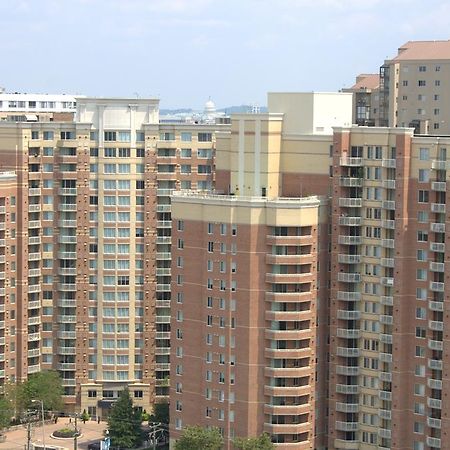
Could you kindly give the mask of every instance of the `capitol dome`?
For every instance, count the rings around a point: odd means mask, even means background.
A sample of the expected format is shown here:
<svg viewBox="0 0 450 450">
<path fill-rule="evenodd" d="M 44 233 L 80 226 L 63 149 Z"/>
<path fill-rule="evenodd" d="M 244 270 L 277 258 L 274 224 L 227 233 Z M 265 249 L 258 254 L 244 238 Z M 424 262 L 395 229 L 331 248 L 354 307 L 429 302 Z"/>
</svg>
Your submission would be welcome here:
<svg viewBox="0 0 450 450">
<path fill-rule="evenodd" d="M 216 112 L 216 106 L 214 102 L 210 99 L 205 103 L 205 105 L 204 110 L 205 114 L 212 114 Z"/>
</svg>

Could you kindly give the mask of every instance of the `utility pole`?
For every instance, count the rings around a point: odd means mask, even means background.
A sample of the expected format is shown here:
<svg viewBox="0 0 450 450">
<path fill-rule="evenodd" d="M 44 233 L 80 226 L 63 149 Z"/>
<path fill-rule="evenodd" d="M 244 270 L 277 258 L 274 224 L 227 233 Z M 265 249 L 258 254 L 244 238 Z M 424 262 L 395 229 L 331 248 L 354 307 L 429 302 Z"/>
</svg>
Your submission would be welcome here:
<svg viewBox="0 0 450 450">
<path fill-rule="evenodd" d="M 77 450 L 77 441 L 78 435 L 77 420 L 78 416 L 79 415 L 75 414 L 75 418 L 74 422 L 75 426 L 74 443 L 74 450 Z"/>
<path fill-rule="evenodd" d="M 28 421 L 27 424 L 27 441 L 26 450 L 31 450 L 31 422 Z"/>
</svg>

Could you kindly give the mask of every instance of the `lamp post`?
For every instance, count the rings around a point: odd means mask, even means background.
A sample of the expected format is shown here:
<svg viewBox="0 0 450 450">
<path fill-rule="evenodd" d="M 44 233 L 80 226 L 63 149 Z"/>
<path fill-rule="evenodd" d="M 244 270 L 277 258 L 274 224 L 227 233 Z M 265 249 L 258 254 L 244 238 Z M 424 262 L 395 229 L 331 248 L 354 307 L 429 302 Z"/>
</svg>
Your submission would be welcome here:
<svg viewBox="0 0 450 450">
<path fill-rule="evenodd" d="M 32 403 L 40 403 L 41 407 L 42 419 L 42 434 L 43 446 L 44 450 L 46 449 L 45 442 L 45 437 L 44 418 L 44 409 L 43 400 L 36 399 L 32 399 L 31 402 Z"/>
</svg>

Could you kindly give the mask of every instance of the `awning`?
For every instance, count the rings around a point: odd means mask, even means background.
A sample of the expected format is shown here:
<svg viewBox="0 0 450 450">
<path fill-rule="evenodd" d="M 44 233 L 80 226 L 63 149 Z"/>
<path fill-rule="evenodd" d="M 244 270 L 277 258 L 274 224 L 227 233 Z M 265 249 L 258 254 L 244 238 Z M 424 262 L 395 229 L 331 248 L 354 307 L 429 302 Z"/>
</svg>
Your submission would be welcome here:
<svg viewBox="0 0 450 450">
<path fill-rule="evenodd" d="M 35 114 L 25 114 L 26 120 L 28 122 L 37 122 L 38 120 L 38 116 Z"/>
</svg>

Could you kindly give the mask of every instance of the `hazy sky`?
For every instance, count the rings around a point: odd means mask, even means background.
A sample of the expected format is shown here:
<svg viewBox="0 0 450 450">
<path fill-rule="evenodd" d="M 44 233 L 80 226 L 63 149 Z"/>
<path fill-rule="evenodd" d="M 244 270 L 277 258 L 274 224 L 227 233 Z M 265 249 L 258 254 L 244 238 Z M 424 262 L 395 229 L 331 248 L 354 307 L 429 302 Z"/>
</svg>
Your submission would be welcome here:
<svg viewBox="0 0 450 450">
<path fill-rule="evenodd" d="M 60 93 L 78 93 L 95 96 L 159 96 L 162 107 L 201 107 L 210 95 L 219 107 L 247 103 L 266 104 L 266 91 L 334 91 L 352 84 L 357 73 L 376 71 L 385 58 L 394 56 L 399 46 L 409 40 L 450 39 L 450 0 L 0 0 L 0 85 L 10 91 Z"/>
</svg>

